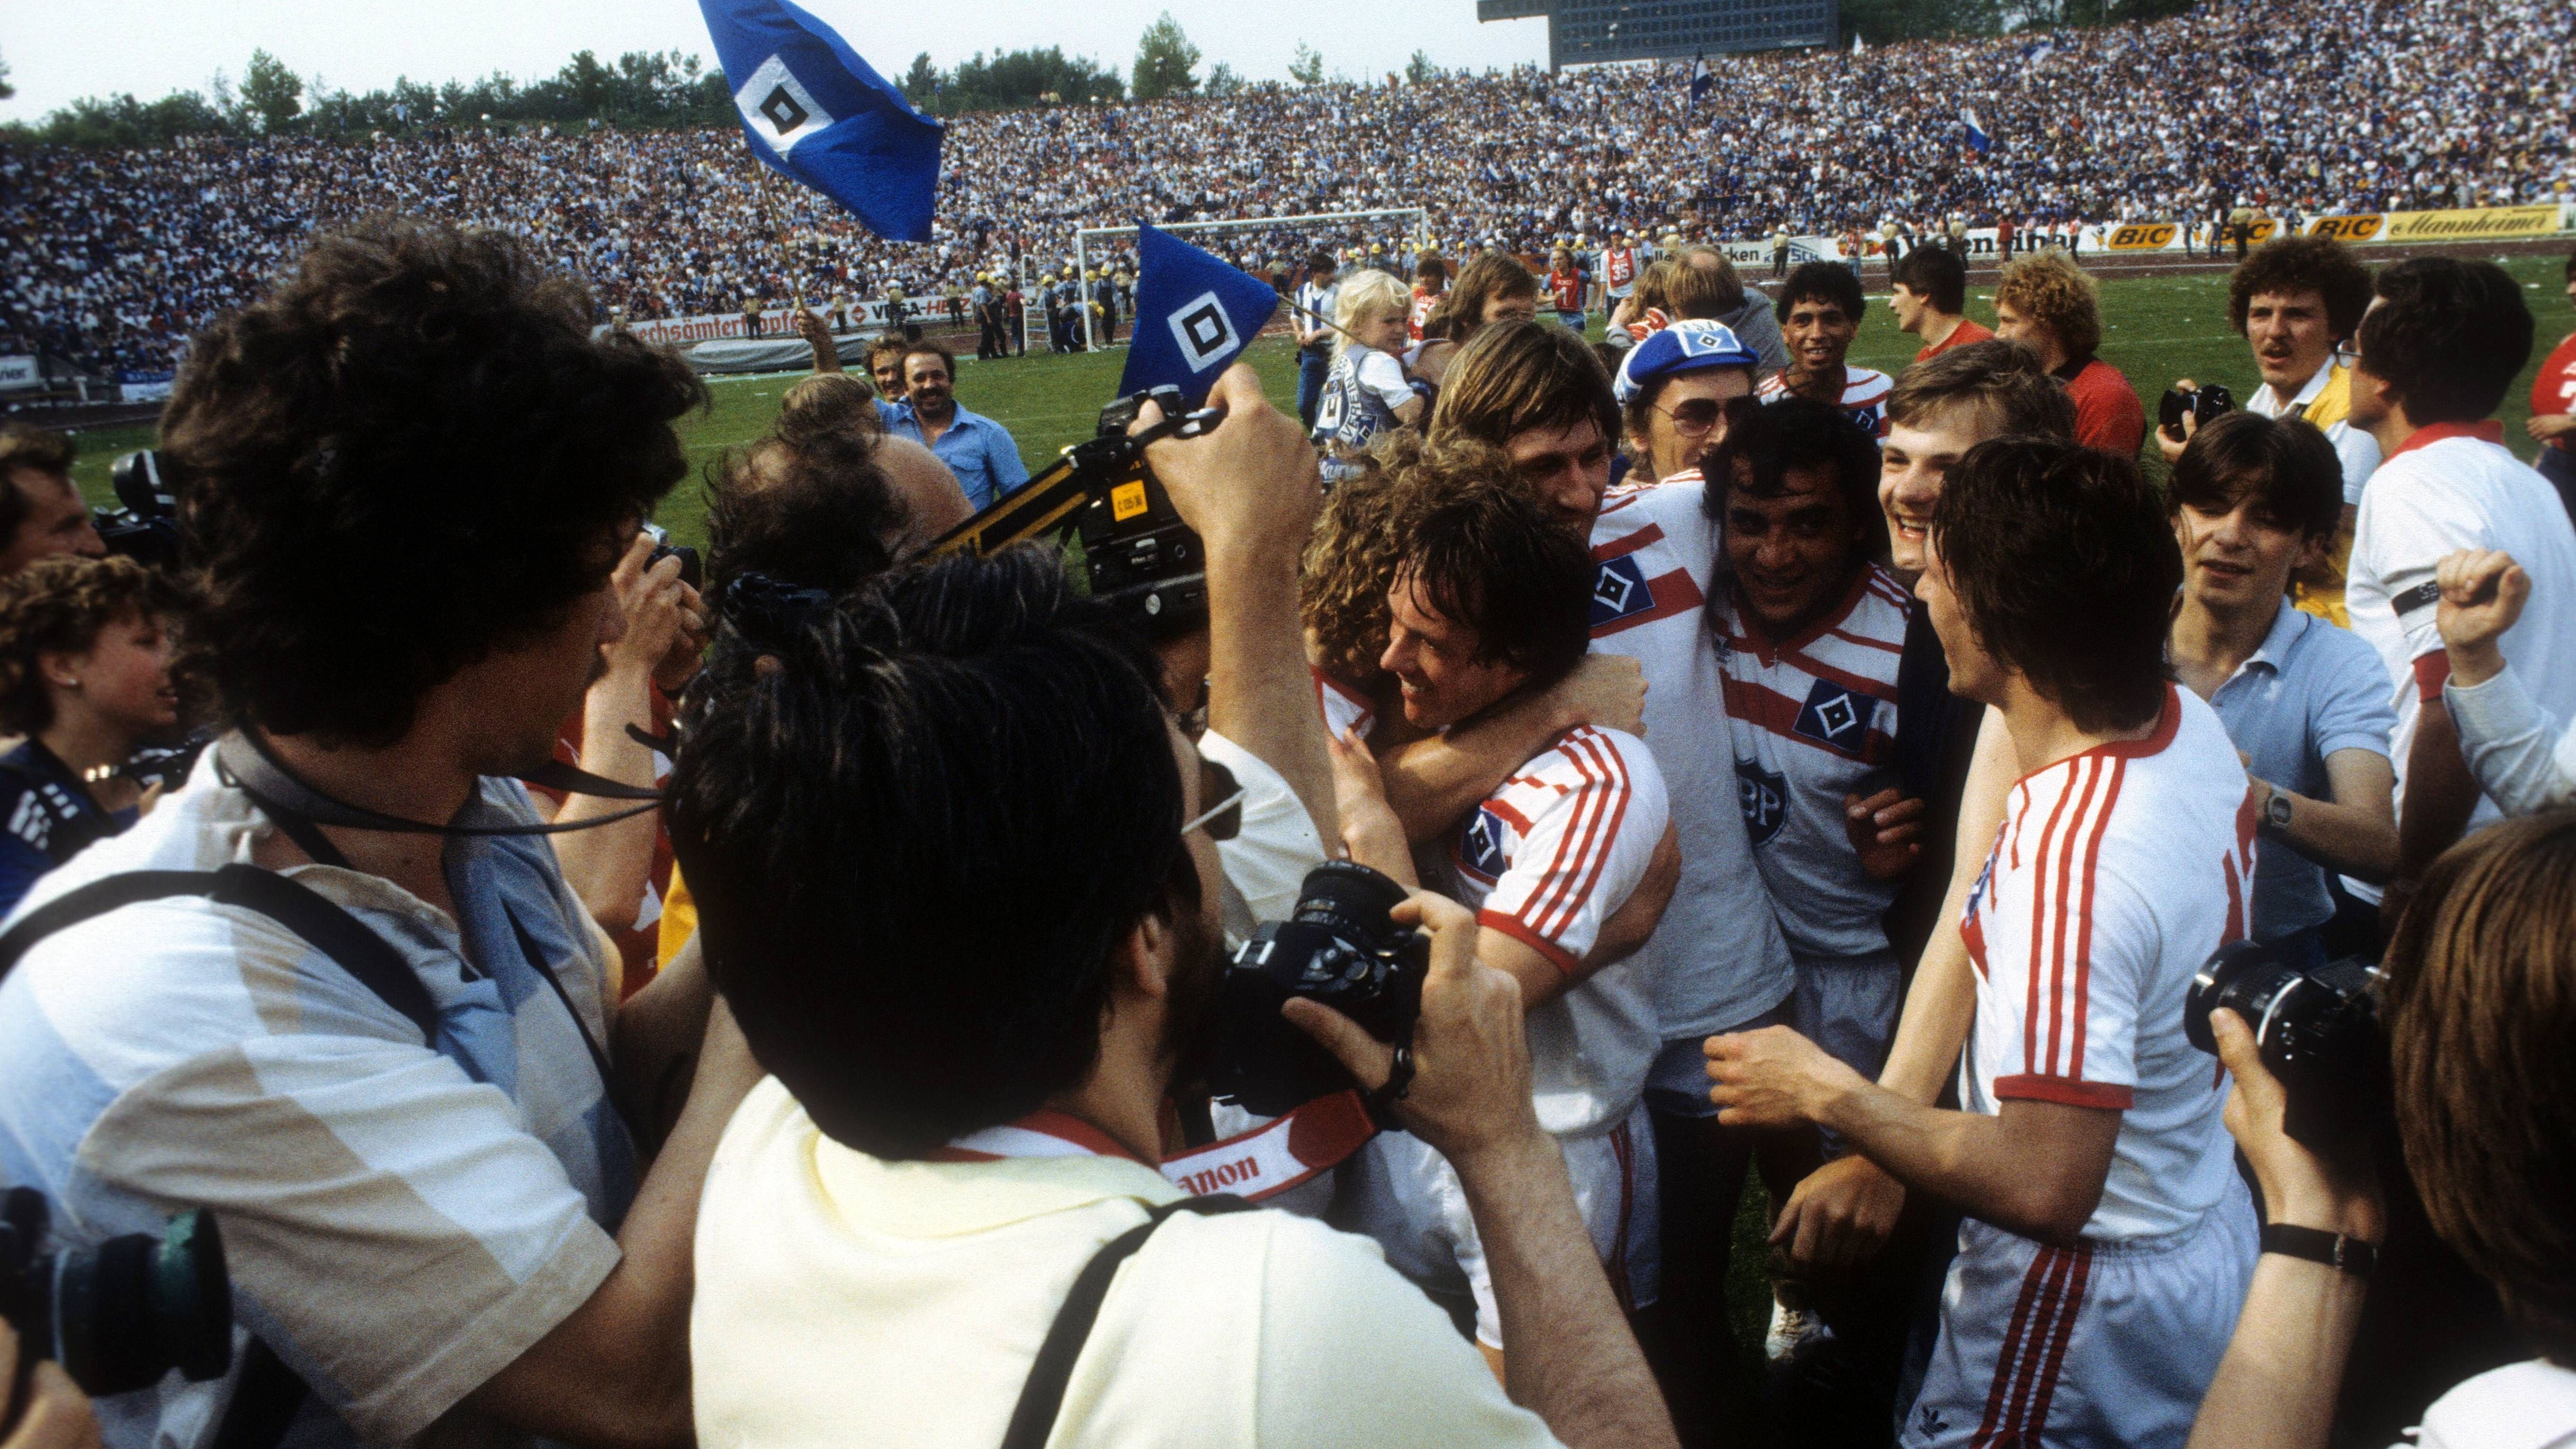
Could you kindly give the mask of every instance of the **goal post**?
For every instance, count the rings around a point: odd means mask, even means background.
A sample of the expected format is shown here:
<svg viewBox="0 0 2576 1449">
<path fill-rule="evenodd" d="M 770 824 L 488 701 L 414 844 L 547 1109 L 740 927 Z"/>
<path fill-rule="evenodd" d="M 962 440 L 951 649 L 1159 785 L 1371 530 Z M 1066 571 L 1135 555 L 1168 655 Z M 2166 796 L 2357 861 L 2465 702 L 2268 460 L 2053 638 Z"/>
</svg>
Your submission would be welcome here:
<svg viewBox="0 0 2576 1449">
<path fill-rule="evenodd" d="M 1399 246 L 1408 241 L 1417 252 L 1430 242 L 1425 208 L 1404 207 L 1212 221 L 1157 224 L 1160 230 L 1185 237 L 1239 266 L 1243 259 L 1238 254 L 1247 243 L 1260 256 L 1300 255 L 1320 245 L 1341 252 L 1394 238 Z M 1089 278 L 1096 257 L 1103 268 L 1133 252 L 1137 226 L 1086 227 L 1075 231 L 1075 271 L 1082 294 L 1083 341 L 1087 350 L 1098 347 Z"/>
</svg>

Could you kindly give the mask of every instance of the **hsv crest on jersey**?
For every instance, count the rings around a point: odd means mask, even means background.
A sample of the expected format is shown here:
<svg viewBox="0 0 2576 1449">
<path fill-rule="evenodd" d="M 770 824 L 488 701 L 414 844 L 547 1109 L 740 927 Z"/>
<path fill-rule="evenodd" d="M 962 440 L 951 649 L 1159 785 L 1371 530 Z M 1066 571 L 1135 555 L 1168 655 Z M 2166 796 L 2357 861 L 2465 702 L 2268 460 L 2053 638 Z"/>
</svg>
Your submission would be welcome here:
<svg viewBox="0 0 2576 1449">
<path fill-rule="evenodd" d="M 1458 858 L 1461 867 L 1488 885 L 1497 880 L 1508 866 L 1504 850 L 1504 827 L 1490 808 L 1480 808 L 1463 832 Z"/>
<path fill-rule="evenodd" d="M 1859 754 L 1879 702 L 1829 679 L 1816 680 L 1793 724 L 1793 732 L 1835 747 Z"/>
<path fill-rule="evenodd" d="M 1593 596 L 1591 627 L 1596 630 L 1634 614 L 1652 609 L 1654 605 L 1653 590 L 1633 557 L 1621 557 L 1600 564 Z"/>
<path fill-rule="evenodd" d="M 1768 844 L 1780 831 L 1787 818 L 1788 784 L 1782 772 L 1763 769 L 1758 762 L 1739 758 L 1735 761 L 1740 806 L 1750 842 L 1757 848 Z"/>
<path fill-rule="evenodd" d="M 1590 620 L 1591 632 L 1596 639 L 1647 623 L 1684 613 L 1702 604 L 1705 598 L 1686 570 L 1678 567 L 1650 577 L 1642 552 L 1668 541 L 1660 525 L 1650 524 L 1627 537 L 1593 549 L 1597 568 Z M 1625 498 L 1604 509 L 1606 513 L 1626 504 Z"/>
</svg>

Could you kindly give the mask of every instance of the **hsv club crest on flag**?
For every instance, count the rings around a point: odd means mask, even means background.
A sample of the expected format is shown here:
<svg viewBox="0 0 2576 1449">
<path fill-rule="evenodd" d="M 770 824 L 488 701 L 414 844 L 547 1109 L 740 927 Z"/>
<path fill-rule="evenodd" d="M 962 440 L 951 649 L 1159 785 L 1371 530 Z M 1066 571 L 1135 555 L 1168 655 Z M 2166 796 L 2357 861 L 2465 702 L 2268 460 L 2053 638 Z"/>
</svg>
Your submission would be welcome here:
<svg viewBox="0 0 2576 1449">
<path fill-rule="evenodd" d="M 1163 386 L 1177 387 L 1192 407 L 1199 405 L 1220 374 L 1258 333 L 1277 309 L 1280 299 L 1270 284 L 1149 224 L 1139 223 L 1139 269 L 1131 349 L 1119 389 L 1123 396 Z"/>
<path fill-rule="evenodd" d="M 756 158 L 828 196 L 887 240 L 929 241 L 943 127 L 918 112 L 829 27 L 789 0 L 699 0 L 704 17 Z"/>
</svg>

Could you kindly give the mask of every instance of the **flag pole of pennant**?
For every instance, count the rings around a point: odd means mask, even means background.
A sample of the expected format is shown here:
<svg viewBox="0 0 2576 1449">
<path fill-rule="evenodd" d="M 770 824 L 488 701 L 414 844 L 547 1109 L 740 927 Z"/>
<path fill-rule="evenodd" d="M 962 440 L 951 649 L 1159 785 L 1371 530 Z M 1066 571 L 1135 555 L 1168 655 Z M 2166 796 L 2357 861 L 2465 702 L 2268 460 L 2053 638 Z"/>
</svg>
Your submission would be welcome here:
<svg viewBox="0 0 2576 1449">
<path fill-rule="evenodd" d="M 1192 408 L 1202 402 L 1217 378 L 1242 352 L 1277 310 L 1280 298 L 1271 284 L 1140 220 L 1138 247 L 1139 270 L 1132 341 L 1119 392 L 1129 395 L 1163 386 L 1177 387 Z"/>
</svg>

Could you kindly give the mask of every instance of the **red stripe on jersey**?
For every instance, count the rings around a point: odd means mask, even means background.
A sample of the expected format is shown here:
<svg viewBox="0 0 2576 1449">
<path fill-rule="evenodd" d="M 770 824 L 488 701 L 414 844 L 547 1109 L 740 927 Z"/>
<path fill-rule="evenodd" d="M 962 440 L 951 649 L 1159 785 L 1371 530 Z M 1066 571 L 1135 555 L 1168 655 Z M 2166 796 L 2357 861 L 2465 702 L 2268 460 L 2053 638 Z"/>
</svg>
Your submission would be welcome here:
<svg viewBox="0 0 2576 1449">
<path fill-rule="evenodd" d="M 2026 782 L 2015 787 L 2020 799 L 2020 804 L 2014 809 L 2006 829 L 2009 835 L 2011 868 L 2017 871 L 2021 868 L 2019 841 L 2024 817 L 2028 811 L 2030 797 Z M 2003 843 L 1999 836 L 1998 846 Z"/>
<path fill-rule="evenodd" d="M 2087 882 L 2077 866 L 2079 841 L 2099 829 L 2099 820 L 2093 815 L 2093 802 L 2101 782 L 2102 766 L 2089 761 L 2075 815 L 2059 844 L 2056 903 L 2048 947 L 2048 1041 L 2044 1068 L 2047 1073 L 2078 1077 L 2081 1072 L 2062 1069 L 2060 1051 L 2066 1027 L 2065 1010 L 2068 984 L 2068 937 L 2071 927 L 2080 932 L 2074 907 Z"/>
<path fill-rule="evenodd" d="M 2015 1379 L 2023 1336 L 2028 1326 L 2031 1309 L 2042 1285 L 2052 1269 L 2058 1250 L 2043 1246 L 2035 1254 L 1998 1349 L 1988 1404 L 1975 1436 L 1969 1441 L 1973 1449 L 1982 1449 L 1990 1443 L 2002 1421 L 2005 1406 Z"/>
<path fill-rule="evenodd" d="M 1804 704 L 1760 684 L 1727 676 L 1722 678 L 1722 692 L 1729 718 L 1745 722 L 1804 747 L 1816 749 L 1843 759 L 1873 765 L 1885 763 L 1893 754 L 1894 741 L 1881 730 L 1866 731 L 1862 751 L 1851 750 L 1794 730 Z"/>
<path fill-rule="evenodd" d="M 2033 1074 L 1997 1078 L 1990 1089 L 1997 1099 L 2035 1100 L 2079 1107 L 2126 1110 L 2134 1103 L 2134 1089 L 2126 1086 L 2084 1081 L 2068 1077 Z"/>
<path fill-rule="evenodd" d="M 1498 795 L 1484 802 L 1482 808 L 1508 823 L 1517 833 L 1526 838 L 1532 828 L 1530 822 L 1514 807 Z"/>
<path fill-rule="evenodd" d="M 1985 939 L 1981 921 L 1982 907 L 1968 911 L 1961 924 L 1961 936 L 1973 966 L 1981 978 L 1988 975 Z M 1991 859 L 1987 869 L 1991 870 Z"/>
<path fill-rule="evenodd" d="M 2073 1326 L 2085 1300 L 2093 1249 L 2080 1247 L 2072 1251 L 2072 1271 L 2056 1332 L 2050 1342 L 2038 1385 L 2028 1412 L 2015 1424 L 2025 1445 L 2045 1444 L 2047 1418 Z"/>
<path fill-rule="evenodd" d="M 1647 587 L 1656 602 L 1650 609 L 1622 617 L 1592 630 L 1591 638 L 1604 638 L 1632 628 L 1685 613 L 1702 606 L 1706 599 L 1685 569 L 1675 569 L 1647 581 Z"/>
<path fill-rule="evenodd" d="M 1622 538 L 1593 546 L 1591 552 L 1595 563 L 1605 563 L 1665 540 L 1666 536 L 1658 523 L 1650 523 L 1644 527 Z M 1601 513 L 1605 514 L 1632 501 L 1636 495 L 1632 494 L 1602 508 Z"/>
<path fill-rule="evenodd" d="M 1605 740 L 1596 736 L 1585 745 L 1601 757 L 1605 770 L 1616 778 L 1616 792 L 1609 803 L 1608 816 L 1598 851 L 1593 854 L 1588 871 L 1580 887 L 1568 900 L 1567 919 L 1557 927 L 1560 933 L 1572 925 L 1572 909 L 1592 896 L 1599 887 L 1608 861 L 1614 853 L 1619 831 L 1624 823 L 1625 811 L 1633 793 L 1631 779 L 1626 762 Z"/>
<path fill-rule="evenodd" d="M 2028 939 L 2027 992 L 2025 1035 L 2025 1073 L 2039 1074 L 2036 1046 L 2039 1023 L 2040 982 L 2042 974 L 2038 955 L 2047 936 L 2048 866 L 2051 843 L 2072 790 L 2060 790 L 2049 814 L 2033 857 L 2030 934 Z"/>
<path fill-rule="evenodd" d="M 1599 772 L 1599 756 L 1585 748 L 1597 735 L 1591 727 L 1585 725 L 1559 739 L 1556 749 L 1573 766 L 1584 785 L 1575 803 L 1576 816 L 1560 834 L 1557 849 L 1541 879 L 1544 894 L 1523 903 L 1519 916 L 1534 930 L 1553 937 L 1549 921 L 1561 908 L 1569 912 L 1575 881 L 1598 837 L 1600 820 L 1607 803 L 1601 790 L 1592 787 L 1611 783 L 1607 774 Z"/>
<path fill-rule="evenodd" d="M 2090 956 L 2095 879 L 2101 845 L 2125 779 L 2126 759 L 2113 762 L 2110 782 L 2087 845 L 2083 866 L 2083 885 L 2072 1023 L 2072 1053 L 2066 1065 L 2067 1074 L 2077 1080 L 2083 1079 L 2088 1020 Z"/>
<path fill-rule="evenodd" d="M 1901 645 L 1858 635 L 1838 627 L 1827 630 L 1829 636 L 1853 645 L 1898 655 L 1903 654 Z"/>
<path fill-rule="evenodd" d="M 1494 929 L 1529 946 L 1562 972 L 1570 976 L 1579 969 L 1581 962 L 1559 944 L 1536 931 L 1520 919 L 1493 910 L 1479 910 L 1477 918 L 1480 925 Z"/>
</svg>

